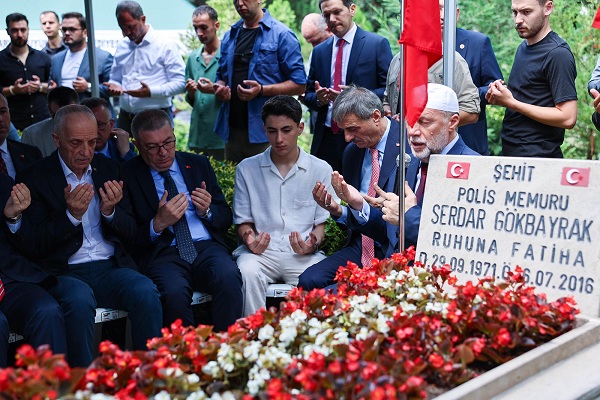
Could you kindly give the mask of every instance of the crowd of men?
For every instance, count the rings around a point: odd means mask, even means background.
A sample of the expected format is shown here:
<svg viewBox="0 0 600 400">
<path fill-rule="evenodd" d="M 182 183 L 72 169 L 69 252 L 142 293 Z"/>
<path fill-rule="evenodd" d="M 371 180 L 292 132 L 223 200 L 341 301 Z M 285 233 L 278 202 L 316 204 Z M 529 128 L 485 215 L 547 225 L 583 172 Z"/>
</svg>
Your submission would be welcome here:
<svg viewBox="0 0 600 400">
<path fill-rule="evenodd" d="M 41 52 L 27 45 L 29 23 L 25 15 L 14 13 L 5 17 L 11 44 L 0 52 L 0 194 L 5 222 L 0 230 L 0 280 L 0 365 L 5 365 L 8 330 L 20 333 L 32 346 L 48 343 L 56 353 L 64 353 L 72 366 L 87 366 L 92 361 L 95 307 L 111 307 L 129 312 L 133 348 L 144 349 L 147 339 L 160 335 L 160 329 L 180 318 L 186 326 L 195 324 L 190 300 L 195 289 L 212 295 L 212 320 L 218 332 L 265 306 L 265 290 L 270 283 L 283 282 L 307 289 L 332 287 L 338 267 L 351 261 L 362 267 L 399 249 L 398 142 L 406 139 L 411 157 L 405 181 L 405 246 L 416 245 L 429 158 L 433 154 L 488 155 L 485 104 L 507 107 L 502 132 L 504 156 L 561 157 L 560 144 L 576 120 L 575 62 L 568 45 L 550 28 L 551 0 L 512 0 L 512 11 L 516 29 L 523 42 L 516 52 L 514 68 L 506 86 L 487 36 L 457 28 L 455 87 L 444 87 L 440 62 L 429 69 L 428 102 L 418 121 L 400 136 L 398 71 L 402 58 L 392 55 L 388 39 L 360 28 L 354 21 L 356 6 L 351 0 L 319 0 L 320 14 L 309 14 L 303 21 L 302 34 L 314 47 L 306 70 L 296 35 L 261 6 L 261 0 L 235 0 L 234 5 L 241 18 L 219 39 L 218 13 L 206 4 L 195 9 L 191 19 L 202 46 L 184 61 L 176 47 L 148 24 L 141 6 L 132 0 L 119 3 L 114 14 L 124 37 L 113 55 L 96 48 L 100 97 L 92 97 L 86 21 L 82 14 L 44 12 L 39 18 L 49 42 Z M 193 108 L 188 143 L 191 152 L 177 152 L 173 126 L 172 97 L 181 93 Z M 227 203 L 207 156 L 237 162 L 233 207 Z M 327 258 L 320 250 L 328 217 L 347 228 L 349 239 L 343 248 Z M 312 147 L 309 155 L 297 145 L 304 128 L 300 100 L 311 110 Z M 600 66 L 589 85 L 596 110 L 594 121 L 600 126 Z M 239 247 L 230 250 L 224 236 L 234 223 Z M 22 143 L 11 132 L 12 125 L 22 131 Z"/>
</svg>

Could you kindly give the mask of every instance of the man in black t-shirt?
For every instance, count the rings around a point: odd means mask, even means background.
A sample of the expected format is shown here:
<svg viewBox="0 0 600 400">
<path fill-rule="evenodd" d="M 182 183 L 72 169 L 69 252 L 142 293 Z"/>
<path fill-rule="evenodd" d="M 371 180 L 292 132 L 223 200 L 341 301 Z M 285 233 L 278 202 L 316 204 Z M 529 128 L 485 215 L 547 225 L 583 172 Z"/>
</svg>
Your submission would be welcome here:
<svg viewBox="0 0 600 400">
<path fill-rule="evenodd" d="M 512 0 L 512 11 L 516 29 L 520 37 L 526 39 L 518 46 L 507 88 L 502 80 L 491 82 L 486 98 L 490 104 L 507 107 L 503 122 L 502 135 L 503 156 L 514 156 L 562 158 L 562 153 L 560 147 L 563 142 L 565 129 L 571 129 L 575 124 L 577 116 L 577 95 L 575 87 L 576 68 L 573 55 L 567 43 L 551 30 L 549 18 L 553 8 L 552 0 Z"/>
</svg>

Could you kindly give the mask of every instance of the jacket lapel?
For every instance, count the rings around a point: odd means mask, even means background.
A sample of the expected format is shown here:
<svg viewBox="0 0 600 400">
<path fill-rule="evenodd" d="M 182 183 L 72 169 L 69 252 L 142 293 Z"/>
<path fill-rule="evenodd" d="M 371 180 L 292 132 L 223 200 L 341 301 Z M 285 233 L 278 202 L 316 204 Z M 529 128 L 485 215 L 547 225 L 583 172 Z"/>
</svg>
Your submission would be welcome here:
<svg viewBox="0 0 600 400">
<path fill-rule="evenodd" d="M 64 189 L 67 187 L 67 182 L 62 169 L 58 155 L 58 149 L 48 157 L 46 173 L 46 179 L 49 185 L 50 190 L 54 195 L 59 203 L 66 208 L 66 202 L 64 193 Z"/>
<path fill-rule="evenodd" d="M 198 181 L 195 176 L 195 172 L 191 164 L 186 162 L 181 154 L 177 152 L 175 157 L 177 162 L 179 166 L 180 171 L 183 177 L 190 196 L 192 192 L 196 187 Z"/>
<path fill-rule="evenodd" d="M 352 43 L 352 47 L 349 60 L 348 62 L 347 71 L 345 82 L 347 86 L 354 80 L 352 74 L 360 57 L 363 47 L 365 43 L 365 34 L 363 30 L 358 27 L 354 38 L 354 43 Z"/>
<path fill-rule="evenodd" d="M 91 77 L 89 66 L 89 60 L 87 56 L 87 49 L 86 47 L 85 52 L 82 61 L 79 68 L 78 75 L 79 76 L 84 77 L 89 76 Z"/>
</svg>

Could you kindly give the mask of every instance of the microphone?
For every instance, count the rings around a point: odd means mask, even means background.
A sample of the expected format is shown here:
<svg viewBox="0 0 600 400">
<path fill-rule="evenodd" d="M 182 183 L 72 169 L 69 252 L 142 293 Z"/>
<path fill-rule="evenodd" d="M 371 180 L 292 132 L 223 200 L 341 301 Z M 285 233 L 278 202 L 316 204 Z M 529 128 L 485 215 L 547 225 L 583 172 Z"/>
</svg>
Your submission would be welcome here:
<svg viewBox="0 0 600 400">
<path fill-rule="evenodd" d="M 406 153 L 404 155 L 405 170 L 407 168 L 410 163 L 412 159 L 410 155 Z M 400 164 L 399 158 L 399 154 L 396 159 L 397 168 L 398 166 L 399 168 L 399 162 Z"/>
</svg>

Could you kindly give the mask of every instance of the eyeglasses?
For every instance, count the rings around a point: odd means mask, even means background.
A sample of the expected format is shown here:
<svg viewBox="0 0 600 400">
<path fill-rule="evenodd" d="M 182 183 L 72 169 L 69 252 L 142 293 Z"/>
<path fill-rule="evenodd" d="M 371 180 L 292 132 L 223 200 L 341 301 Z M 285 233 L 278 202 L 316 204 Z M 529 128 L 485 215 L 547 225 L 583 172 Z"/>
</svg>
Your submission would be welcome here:
<svg viewBox="0 0 600 400">
<path fill-rule="evenodd" d="M 66 32 L 72 33 L 83 29 L 79 28 L 69 27 L 61 27 L 61 29 L 63 33 L 68 33 Z"/>
<path fill-rule="evenodd" d="M 158 154 L 161 148 L 165 148 L 163 149 L 168 150 L 175 148 L 176 139 L 172 139 L 163 143 L 162 145 L 156 145 L 146 146 L 145 149 L 146 152 L 153 155 Z"/>
<path fill-rule="evenodd" d="M 115 121 L 111 119 L 107 122 L 97 121 L 97 125 L 98 129 L 104 129 L 111 121 Z"/>
</svg>

